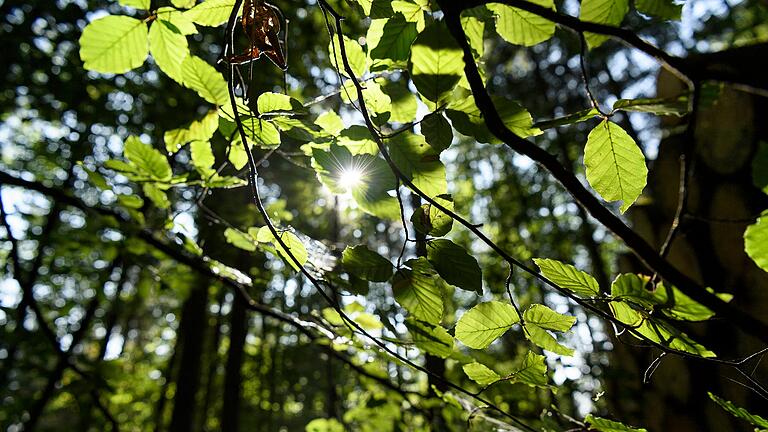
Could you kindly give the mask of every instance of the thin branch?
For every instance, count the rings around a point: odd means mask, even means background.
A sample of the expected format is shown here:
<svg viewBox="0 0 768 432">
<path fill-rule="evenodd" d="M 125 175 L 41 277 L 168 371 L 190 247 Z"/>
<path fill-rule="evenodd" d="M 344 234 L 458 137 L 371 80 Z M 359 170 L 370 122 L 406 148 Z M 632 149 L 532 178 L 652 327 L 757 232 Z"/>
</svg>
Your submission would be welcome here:
<svg viewBox="0 0 768 432">
<path fill-rule="evenodd" d="M 661 247 L 659 254 L 662 257 L 666 257 L 673 242 L 680 229 L 683 218 L 687 212 L 688 196 L 688 185 L 690 181 L 692 167 L 695 148 L 695 130 L 699 108 L 700 84 L 695 81 L 694 86 L 690 99 L 691 108 L 684 138 L 683 148 L 679 159 L 680 163 L 679 183 L 678 192 L 678 203 L 674 217 L 667 235 Z"/>
<path fill-rule="evenodd" d="M 583 33 L 579 32 L 578 35 L 580 42 L 580 52 L 579 59 L 582 78 L 588 98 L 592 107 L 604 118 L 608 118 L 612 116 L 612 114 L 603 112 L 599 103 L 590 88 L 590 81 L 588 68 L 586 63 L 587 51 L 588 51 L 587 46 L 586 39 Z"/>
</svg>

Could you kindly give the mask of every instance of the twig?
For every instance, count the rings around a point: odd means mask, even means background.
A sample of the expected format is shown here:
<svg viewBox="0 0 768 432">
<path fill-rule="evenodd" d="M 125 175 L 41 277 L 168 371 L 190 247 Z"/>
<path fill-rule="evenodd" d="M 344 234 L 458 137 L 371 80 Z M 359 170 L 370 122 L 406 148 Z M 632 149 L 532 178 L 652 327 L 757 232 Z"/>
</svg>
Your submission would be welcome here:
<svg viewBox="0 0 768 432">
<path fill-rule="evenodd" d="M 613 114 L 603 112 L 597 100 L 591 90 L 590 85 L 590 80 L 587 65 L 586 66 L 587 47 L 586 38 L 582 32 L 578 32 L 578 36 L 580 41 L 580 56 L 579 54 L 580 67 L 583 81 L 587 95 L 592 107 L 604 118 L 610 118 Z"/>
</svg>

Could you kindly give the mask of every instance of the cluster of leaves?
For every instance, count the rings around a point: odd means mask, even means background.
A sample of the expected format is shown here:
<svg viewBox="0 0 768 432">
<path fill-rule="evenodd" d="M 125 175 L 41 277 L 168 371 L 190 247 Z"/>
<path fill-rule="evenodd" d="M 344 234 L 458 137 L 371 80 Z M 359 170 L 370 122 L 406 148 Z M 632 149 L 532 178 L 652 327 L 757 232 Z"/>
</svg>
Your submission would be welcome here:
<svg viewBox="0 0 768 432">
<path fill-rule="evenodd" d="M 360 210 L 381 220 L 410 222 L 424 238 L 426 254 L 396 264 L 365 245 L 348 246 L 342 254 L 341 267 L 331 277 L 350 293 L 364 292 L 369 283 L 385 284 L 408 315 L 408 339 L 389 342 L 417 347 L 424 353 L 457 361 L 470 379 L 484 388 L 501 381 L 550 389 L 546 357 L 537 350 L 568 357 L 575 351 L 559 342 L 556 334 L 570 331 L 577 319 L 535 302 L 522 310 L 511 301 L 487 300 L 467 309 L 454 324 L 447 320 L 444 301 L 453 288 L 484 296 L 483 272 L 471 250 L 446 237 L 452 233 L 453 218 L 430 203 L 415 208 L 408 218 L 400 201 L 401 186 L 389 163 L 413 185 L 415 190 L 453 212 L 454 204 L 441 155 L 461 137 L 492 145 L 500 142 L 488 129 L 465 76 L 464 55 L 442 20 L 435 19 L 435 7 L 431 1 L 357 1 L 365 15 L 371 19 L 363 44 L 348 35 L 331 41 L 328 48 L 331 65 L 339 71 L 341 98 L 350 110 L 360 107 L 354 81 L 363 81 L 362 96 L 377 131 L 352 122 L 352 116 L 311 110 L 311 101 L 304 102 L 286 95 L 264 92 L 254 102 L 238 98 L 234 113 L 224 76 L 204 60 L 190 53 L 187 37 L 197 32 L 197 26 L 217 26 L 226 21 L 235 2 L 224 0 L 207 0 L 201 3 L 174 1 L 172 6 L 150 11 L 144 19 L 111 15 L 92 21 L 82 33 L 80 54 L 86 69 L 102 73 L 124 73 L 143 64 L 150 53 L 159 70 L 212 105 L 210 111 L 192 124 L 164 132 L 164 146 L 170 156 L 189 144 L 193 172 L 174 174 L 164 154 L 133 136 L 124 141 L 125 161 L 111 160 L 104 166 L 141 185 L 144 194 L 161 210 L 171 207 L 165 191 L 178 185 L 225 188 L 244 184 L 238 177 L 219 176 L 210 140 L 217 133 L 229 142 L 226 161 L 239 170 L 247 164 L 245 146 L 271 152 L 288 143 L 298 145 L 302 157 L 315 172 L 318 180 L 331 194 L 348 195 Z M 620 201 L 622 214 L 641 196 L 647 181 L 646 159 L 635 140 L 610 117 L 619 110 L 681 116 L 688 111 L 688 97 L 669 99 L 618 100 L 610 113 L 601 113 L 597 106 L 553 120 L 539 122 L 518 102 L 502 96 L 492 100 L 505 126 L 520 137 L 533 139 L 547 129 L 598 119 L 585 141 L 583 157 L 586 180 L 606 202 Z M 583 301 L 607 304 L 612 317 L 636 336 L 671 350 L 701 357 L 716 355 L 675 327 L 675 321 L 704 321 L 714 316 L 711 310 L 672 287 L 644 275 L 620 274 L 609 288 L 569 264 L 544 258 L 535 260 L 544 278 Z M 497 37 L 510 44 L 532 46 L 551 39 L 556 24 L 534 13 L 497 2 L 465 12 L 461 19 L 475 61 L 482 64 L 487 37 Z M 226 229 L 225 238 L 233 246 L 249 252 L 266 251 L 283 258 L 296 272 L 310 260 L 307 242 L 289 229 L 279 229 L 279 240 L 267 226 Z M 514 368 L 501 372 L 483 363 L 480 353 L 459 347 L 456 341 L 473 350 L 484 350 L 515 326 L 530 343 Z M 618 27 L 629 11 L 628 0 L 584 0 L 580 19 Z M 747 251 L 763 269 L 768 270 L 768 215 L 763 215 L 745 234 Z M 681 5 L 669 0 L 637 0 L 634 5 L 639 12 L 665 19 L 679 19 Z M 385 324 L 356 304 L 345 306 L 346 315 L 367 330 L 380 330 Z M 333 308 L 324 310 L 323 317 L 354 345 L 354 333 L 345 329 L 345 320 Z M 585 421 L 595 430 L 635 430 L 604 419 L 589 416 Z M 120 202 L 138 220 L 143 202 L 137 197 L 121 196 Z M 584 34 L 591 50 L 608 41 L 606 35 Z M 149 1 L 125 1 L 121 4 L 148 11 Z M 314 423 L 307 430 L 333 430 L 335 425 Z M 534 4 L 554 11 L 554 1 L 538 0 Z M 242 143 L 236 128 L 241 123 L 248 143 Z M 426 107 L 430 111 L 418 120 L 418 107 Z M 350 183 L 346 175 L 351 170 L 358 178 Z M 387 129 L 382 147 L 376 137 Z"/>
</svg>

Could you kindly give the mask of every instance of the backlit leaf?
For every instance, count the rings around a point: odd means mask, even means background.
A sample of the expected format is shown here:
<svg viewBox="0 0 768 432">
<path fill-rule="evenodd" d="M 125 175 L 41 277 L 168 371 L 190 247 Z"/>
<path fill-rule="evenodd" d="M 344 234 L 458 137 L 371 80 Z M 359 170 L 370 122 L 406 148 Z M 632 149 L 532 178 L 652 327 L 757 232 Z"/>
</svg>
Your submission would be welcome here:
<svg viewBox="0 0 768 432">
<path fill-rule="evenodd" d="M 476 362 L 462 365 L 462 369 L 469 378 L 482 386 L 486 386 L 495 382 L 501 379 L 500 375 L 483 364 Z"/>
<path fill-rule="evenodd" d="M 169 26 L 172 26 L 164 21 L 159 20 L 152 24 L 149 31 L 149 42 L 150 52 L 158 66 L 164 73 L 177 82 L 183 83 L 183 78 L 181 66 L 184 59 L 189 53 L 189 51 L 186 37 Z"/>
<path fill-rule="evenodd" d="M 198 4 L 190 10 L 183 12 L 189 19 L 199 25 L 208 26 L 218 26 L 227 21 L 235 4 L 235 0 L 207 0 Z"/>
<path fill-rule="evenodd" d="M 764 212 L 755 223 L 747 227 L 744 234 L 745 250 L 749 257 L 764 271 L 768 272 L 768 212 Z"/>
<path fill-rule="evenodd" d="M 216 69 L 201 58 L 193 55 L 188 55 L 184 59 L 181 65 L 181 72 L 184 85 L 197 92 L 199 96 L 211 103 L 218 105 L 222 105 L 229 104 L 229 96 L 226 82 L 223 77 Z"/>
<path fill-rule="evenodd" d="M 86 26 L 79 40 L 80 46 L 80 57 L 83 61 L 85 69 L 103 73 L 123 73 L 140 66 L 144 63 L 149 51 L 147 26 L 143 21 L 125 16 L 109 15 L 93 21 Z"/>
<path fill-rule="evenodd" d="M 581 296 L 592 297 L 599 295 L 599 287 L 597 281 L 590 275 L 575 268 L 574 266 L 550 259 L 535 258 L 534 261 L 539 268 L 541 272 L 545 277 L 561 287 L 569 290 Z"/>
<path fill-rule="evenodd" d="M 492 3 L 486 6 L 492 11 L 496 17 L 496 29 L 500 36 L 508 42 L 514 44 L 526 46 L 532 46 L 547 40 L 553 36 L 555 29 L 555 24 L 551 21 L 529 12 L 509 6 L 497 3 Z M 554 2 L 551 0 L 535 0 L 531 2 L 550 9 L 554 10 Z"/>
<path fill-rule="evenodd" d="M 629 4 L 628 0 L 583 0 L 581 4 L 580 19 L 586 21 L 614 26 L 618 27 L 629 10 Z M 591 33 L 586 33 L 585 37 L 590 48 L 598 47 L 610 37 Z"/>
<path fill-rule="evenodd" d="M 584 163 L 586 167 L 586 176 L 589 183 L 606 201 L 623 201 L 619 210 L 623 213 L 632 205 L 642 192 L 646 184 L 647 170 L 644 155 L 635 142 L 620 126 L 608 120 L 604 120 L 590 132 L 587 140 L 584 156 Z"/>
<path fill-rule="evenodd" d="M 492 302 L 480 303 L 462 315 L 456 325 L 456 329 L 455 334 L 457 339 L 470 348 L 483 349 L 490 345 L 492 342 L 508 331 L 511 327 L 519 322 L 519 317 L 514 307 L 510 304 L 497 301 L 490 301 Z"/>
<path fill-rule="evenodd" d="M 445 282 L 438 275 L 425 258 L 421 257 L 407 263 L 412 270 L 404 269 L 399 271 L 394 275 L 393 288 L 397 302 L 402 306 L 416 319 L 432 324 L 438 324 L 442 318 L 443 312 L 443 305 L 442 294 Z"/>
<path fill-rule="evenodd" d="M 463 75 L 464 64 L 461 50 L 455 43 L 443 22 L 437 22 L 432 24 L 419 34 L 412 46 L 409 67 L 413 82 L 422 97 L 428 101 L 432 102 L 431 107 L 437 109 L 453 89 Z"/>
</svg>

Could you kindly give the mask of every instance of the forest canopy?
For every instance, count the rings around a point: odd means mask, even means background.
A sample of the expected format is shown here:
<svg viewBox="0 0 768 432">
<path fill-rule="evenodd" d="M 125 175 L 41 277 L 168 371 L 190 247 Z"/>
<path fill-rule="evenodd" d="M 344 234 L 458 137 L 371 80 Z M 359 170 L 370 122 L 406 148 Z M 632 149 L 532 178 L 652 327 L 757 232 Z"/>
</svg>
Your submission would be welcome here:
<svg viewBox="0 0 768 432">
<path fill-rule="evenodd" d="M 768 386 L 768 169 L 768 76 L 758 63 L 768 56 L 768 5 L 759 0 L 469 0 L 115 0 L 0 1 L 3 88 L 0 99 L 0 428 L 9 431 L 503 431 L 685 431 L 768 430 Z"/>
</svg>

